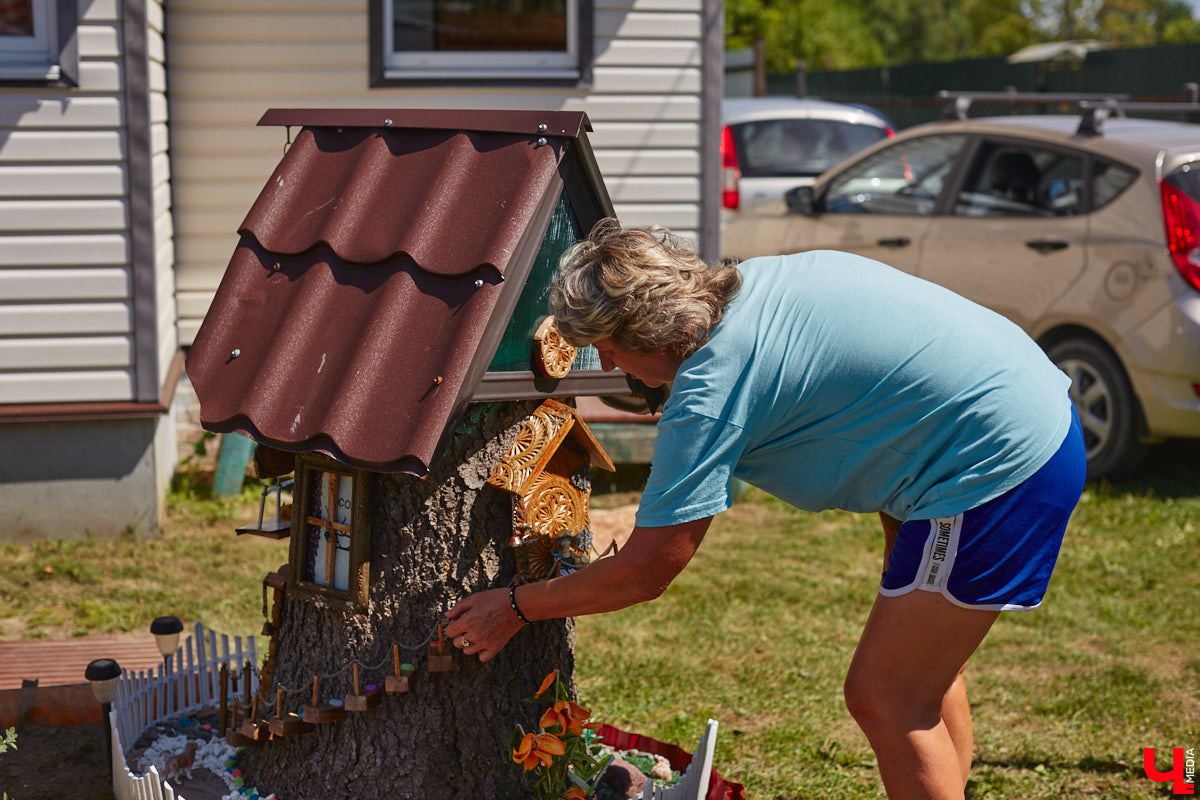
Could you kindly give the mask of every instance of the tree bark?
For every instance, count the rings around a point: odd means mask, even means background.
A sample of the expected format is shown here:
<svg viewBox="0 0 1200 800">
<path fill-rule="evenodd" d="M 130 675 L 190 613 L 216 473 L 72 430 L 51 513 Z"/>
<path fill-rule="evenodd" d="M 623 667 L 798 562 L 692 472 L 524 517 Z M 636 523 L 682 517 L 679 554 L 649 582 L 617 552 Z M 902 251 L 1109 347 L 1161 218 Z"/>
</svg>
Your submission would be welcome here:
<svg viewBox="0 0 1200 800">
<path fill-rule="evenodd" d="M 401 661 L 416 665 L 409 693 L 384 695 L 381 705 L 367 712 L 349 713 L 344 721 L 322 724 L 303 736 L 276 738 L 262 746 L 245 749 L 241 758 L 247 784 L 291 800 L 501 798 L 522 796 L 524 785 L 511 759 L 510 742 L 515 723 L 534 730 L 537 720 L 533 705 L 522 703 L 553 668 L 572 686 L 575 634 L 571 620 L 545 620 L 524 627 L 500 654 L 484 665 L 447 644 L 455 665 L 453 672 L 429 673 L 425 640 L 451 605 L 472 592 L 512 584 L 515 574 L 514 556 L 506 544 L 512 533 L 511 498 L 484 483 L 538 402 L 470 405 L 454 437 L 423 480 L 407 475 L 372 474 L 369 614 L 336 608 L 307 593 L 289 592 L 284 601 L 274 680 L 285 689 L 283 712 L 298 712 L 311 702 L 312 675 L 329 676 L 319 680 L 321 702 L 351 692 L 350 660 L 376 669 L 360 668 L 360 683 L 382 685 L 392 670 L 392 643 L 401 644 Z"/>
</svg>

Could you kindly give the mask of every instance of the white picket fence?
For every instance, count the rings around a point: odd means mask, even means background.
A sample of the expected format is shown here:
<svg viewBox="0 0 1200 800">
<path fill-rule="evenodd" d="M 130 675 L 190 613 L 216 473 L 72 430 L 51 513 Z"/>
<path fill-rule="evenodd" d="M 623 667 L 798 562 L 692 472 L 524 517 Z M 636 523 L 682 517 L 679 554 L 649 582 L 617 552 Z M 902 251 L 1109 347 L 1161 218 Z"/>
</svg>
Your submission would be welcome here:
<svg viewBox="0 0 1200 800">
<path fill-rule="evenodd" d="M 110 716 L 113 760 L 113 790 L 117 800 L 186 800 L 166 784 L 153 765 L 144 776 L 134 776 L 127 767 L 125 743 L 132 746 L 146 729 L 160 721 L 206 708 L 215 708 L 220 702 L 220 671 L 223 664 L 232 672 L 241 670 L 246 661 L 257 668 L 257 656 L 254 637 L 232 637 L 207 630 L 197 621 L 192 637 L 186 639 L 173 656 L 168 670 L 166 660 L 154 670 L 127 672 L 120 677 Z M 229 693 L 244 705 L 249 702 L 244 681 L 239 679 Z M 258 689 L 257 671 L 250 672 L 249 693 Z"/>
<path fill-rule="evenodd" d="M 217 706 L 220 701 L 220 667 L 225 664 L 231 672 L 241 669 L 246 660 L 257 667 L 254 637 L 232 637 L 220 635 L 220 650 L 216 632 L 205 630 L 199 621 L 194 632 L 175 653 L 169 672 L 165 663 L 153 670 L 122 674 L 110 716 L 113 762 L 113 789 L 116 800 L 187 800 L 164 781 L 155 767 L 151 766 L 145 775 L 135 777 L 127 767 L 125 743 L 133 745 L 152 724 L 183 714 Z M 710 719 L 694 753 L 691 763 L 675 786 L 661 787 L 648 780 L 640 800 L 704 800 L 708 790 L 714 754 L 718 722 Z M 230 695 L 244 705 L 249 702 L 244 682 L 239 680 Z M 251 671 L 250 695 L 258 690 L 257 672 Z"/>
</svg>

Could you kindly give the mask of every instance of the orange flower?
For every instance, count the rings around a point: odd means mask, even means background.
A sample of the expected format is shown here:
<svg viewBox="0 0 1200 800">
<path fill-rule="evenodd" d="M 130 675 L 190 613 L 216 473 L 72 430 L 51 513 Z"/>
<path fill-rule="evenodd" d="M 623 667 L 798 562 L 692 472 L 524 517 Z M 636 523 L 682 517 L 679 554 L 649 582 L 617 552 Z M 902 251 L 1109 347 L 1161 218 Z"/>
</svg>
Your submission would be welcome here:
<svg viewBox="0 0 1200 800">
<path fill-rule="evenodd" d="M 576 786 L 567 789 L 562 796 L 561 800 L 586 800 L 587 796 L 584 789 Z"/>
<path fill-rule="evenodd" d="M 544 678 L 538 690 L 534 696 L 537 697 L 544 693 L 557 679 L 558 675 L 558 670 L 554 670 Z"/>
<path fill-rule="evenodd" d="M 522 764 L 525 771 L 532 770 L 540 764 L 547 767 L 551 766 L 554 756 L 565 754 L 565 745 L 558 737 L 551 734 L 538 734 L 526 733 L 518 746 L 513 751 L 513 759 L 515 763 Z"/>
<path fill-rule="evenodd" d="M 591 711 L 571 701 L 559 701 L 543 716 L 543 723 L 552 713 L 560 720 L 565 732 L 581 735 L 585 727 L 584 723 L 591 717 Z M 543 724 L 543 728 L 551 727 Z"/>
<path fill-rule="evenodd" d="M 522 764 L 525 771 L 531 770 L 538 764 L 540 759 L 535 753 L 536 736 L 531 733 L 526 733 L 517 748 L 513 749 L 513 760 L 515 763 Z"/>
<path fill-rule="evenodd" d="M 553 708 L 548 708 L 539 722 L 539 727 L 545 730 L 550 730 L 556 728 L 561 728 L 558 733 L 567 733 L 569 723 L 567 718 L 561 712 L 560 706 L 564 704 L 560 701 Z"/>
<path fill-rule="evenodd" d="M 537 747 L 536 751 L 545 756 L 543 763 L 548 767 L 550 763 L 550 756 L 563 755 L 565 752 L 565 745 L 561 739 L 554 735 L 549 733 L 544 733 L 536 735 Z"/>
</svg>

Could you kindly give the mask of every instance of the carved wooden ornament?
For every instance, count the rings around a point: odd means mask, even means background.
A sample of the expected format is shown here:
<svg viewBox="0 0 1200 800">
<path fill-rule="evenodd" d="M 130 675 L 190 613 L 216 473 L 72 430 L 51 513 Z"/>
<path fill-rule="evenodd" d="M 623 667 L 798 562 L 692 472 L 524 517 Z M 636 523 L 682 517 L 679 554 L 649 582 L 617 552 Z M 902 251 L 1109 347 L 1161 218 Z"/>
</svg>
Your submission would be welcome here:
<svg viewBox="0 0 1200 800">
<path fill-rule="evenodd" d="M 577 348 L 567 343 L 558 330 L 553 316 L 548 316 L 542 320 L 534 335 L 534 362 L 539 373 L 545 378 L 560 379 L 567 376 L 577 355 Z"/>
<path fill-rule="evenodd" d="M 592 462 L 610 471 L 615 467 L 574 409 L 554 400 L 546 400 L 526 421 L 516 440 L 488 479 L 488 483 L 513 495 L 513 515 L 514 535 L 509 544 L 515 548 L 519 577 L 525 582 L 554 577 L 563 565 L 582 566 L 588 562 L 591 539 L 588 514 L 589 491 L 585 480 L 580 477 Z"/>
</svg>

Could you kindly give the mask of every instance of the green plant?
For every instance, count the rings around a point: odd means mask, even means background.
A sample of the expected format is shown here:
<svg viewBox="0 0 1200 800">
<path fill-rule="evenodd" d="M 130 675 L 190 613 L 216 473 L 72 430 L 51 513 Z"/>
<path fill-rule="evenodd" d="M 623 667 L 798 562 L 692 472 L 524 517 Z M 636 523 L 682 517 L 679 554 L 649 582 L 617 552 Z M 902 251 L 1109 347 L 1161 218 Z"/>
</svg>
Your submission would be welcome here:
<svg viewBox="0 0 1200 800">
<path fill-rule="evenodd" d="M 522 767 L 524 777 L 538 800 L 583 800 L 594 796 L 596 786 L 613 756 L 597 759 L 591 750 L 588 734 L 600 725 L 589 722 L 591 712 L 571 700 L 568 692 L 555 671 L 546 676 L 531 701 L 546 706 L 540 719 L 538 733 L 527 733 L 517 724 L 511 744 L 513 761 Z"/>
<path fill-rule="evenodd" d="M 5 731 L 4 736 L 0 741 L 0 755 L 10 749 L 17 749 L 16 742 L 17 737 L 15 728 L 10 727 Z M 4 800 L 10 800 L 5 791 L 0 797 Z"/>
</svg>

